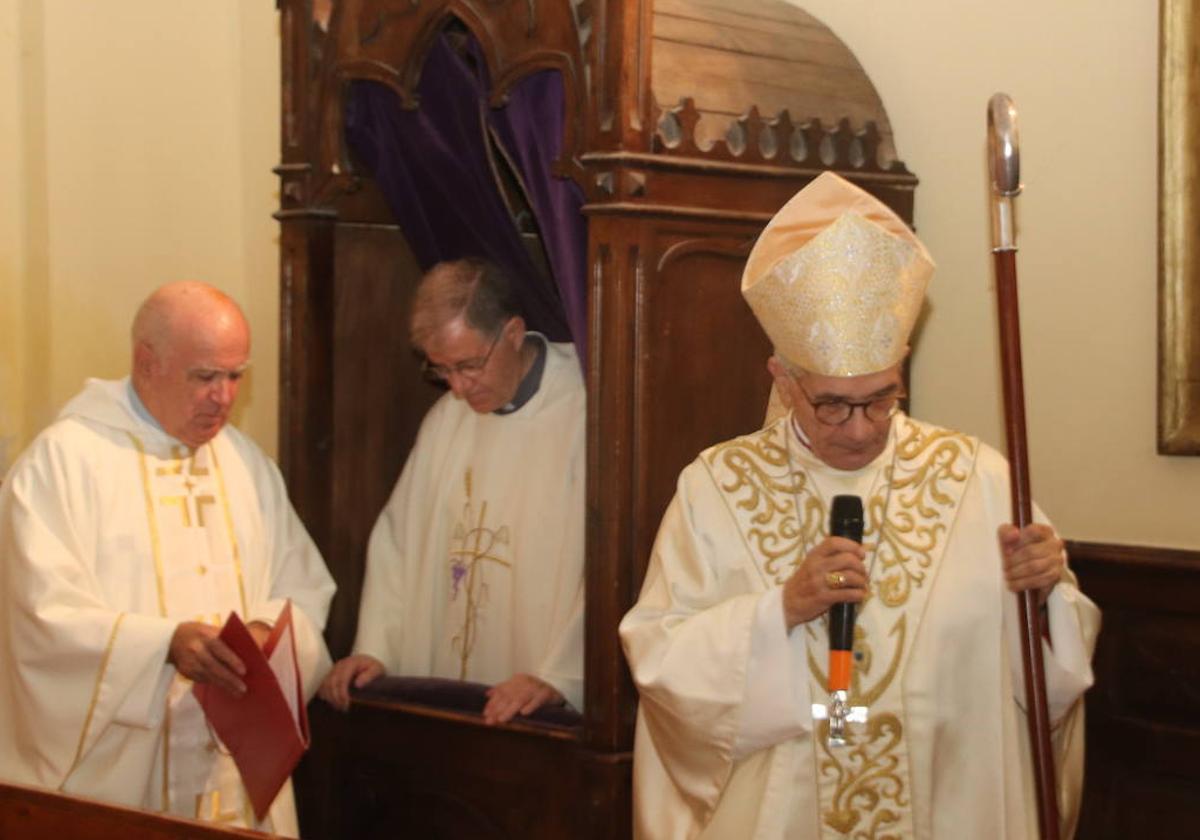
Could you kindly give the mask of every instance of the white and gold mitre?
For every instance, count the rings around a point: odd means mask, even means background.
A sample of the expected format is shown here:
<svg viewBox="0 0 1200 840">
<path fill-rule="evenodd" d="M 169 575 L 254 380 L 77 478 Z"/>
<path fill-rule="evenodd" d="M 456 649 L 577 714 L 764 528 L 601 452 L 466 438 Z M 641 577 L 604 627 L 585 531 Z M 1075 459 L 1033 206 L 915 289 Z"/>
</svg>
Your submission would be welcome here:
<svg viewBox="0 0 1200 840">
<path fill-rule="evenodd" d="M 778 353 L 790 364 L 819 375 L 845 377 L 879 372 L 901 361 L 935 266 L 931 256 L 901 218 L 876 198 L 832 172 L 825 172 L 796 194 L 772 219 L 757 241 L 749 257 L 742 277 L 742 293 Z"/>
</svg>

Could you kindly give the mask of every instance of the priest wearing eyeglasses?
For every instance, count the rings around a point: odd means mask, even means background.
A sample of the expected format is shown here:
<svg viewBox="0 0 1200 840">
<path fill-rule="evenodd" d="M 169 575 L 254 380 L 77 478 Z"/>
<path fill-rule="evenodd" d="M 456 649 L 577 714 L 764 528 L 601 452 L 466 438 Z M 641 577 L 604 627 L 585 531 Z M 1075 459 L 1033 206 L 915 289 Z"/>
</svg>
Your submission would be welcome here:
<svg viewBox="0 0 1200 840">
<path fill-rule="evenodd" d="M 476 258 L 438 264 L 425 275 L 416 292 L 411 323 L 412 342 L 425 355 L 425 375 L 446 385 L 448 392 L 429 410 L 400 478 L 371 535 L 354 653 L 336 664 L 320 692 L 336 708 L 348 709 L 351 689 L 360 688 L 383 674 L 444 677 L 489 684 L 484 722 L 502 723 L 546 705 L 567 702 L 582 709 L 585 449 L 585 391 L 573 345 L 553 343 L 525 327 L 509 280 L 498 267 Z"/>
<path fill-rule="evenodd" d="M 1010 524 L 1008 473 L 1004 457 L 975 438 L 915 420 L 898 409 L 904 394 L 901 367 L 934 263 L 902 220 L 878 200 L 830 172 L 799 192 L 767 226 L 746 263 L 742 292 L 775 348 L 767 364 L 786 412 L 760 431 L 711 447 L 683 471 L 657 537 L 639 600 L 621 623 L 622 640 L 640 698 L 634 762 L 636 838 L 1002 838 L 1021 840 L 1037 835 L 1036 804 L 1030 769 L 1015 591 L 1037 590 L 1048 619 L 1045 666 L 1062 812 L 1070 835 L 1082 779 L 1082 694 L 1092 681 L 1090 661 L 1099 622 L 1098 610 L 1077 588 L 1057 533 L 1043 519 L 1020 531 Z M 847 702 L 861 713 L 839 742 L 830 729 L 830 607 L 856 603 Z M 829 535 L 832 500 L 847 494 L 863 500 L 862 542 Z"/>
</svg>

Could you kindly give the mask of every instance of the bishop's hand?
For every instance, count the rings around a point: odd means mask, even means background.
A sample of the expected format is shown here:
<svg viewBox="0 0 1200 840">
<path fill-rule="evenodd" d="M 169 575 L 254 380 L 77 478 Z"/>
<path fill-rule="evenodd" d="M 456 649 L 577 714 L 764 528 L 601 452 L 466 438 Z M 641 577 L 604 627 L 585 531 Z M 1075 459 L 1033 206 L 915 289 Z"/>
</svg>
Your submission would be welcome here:
<svg viewBox="0 0 1200 840">
<path fill-rule="evenodd" d="M 783 586 L 783 607 L 786 626 L 789 631 L 797 625 L 811 620 L 823 614 L 835 603 L 859 603 L 865 598 L 869 575 L 864 563 L 865 551 L 860 544 L 842 537 L 827 537 L 810 551 L 796 570 Z"/>
<path fill-rule="evenodd" d="M 1051 526 L 1041 523 L 1033 523 L 1022 529 L 1010 524 L 1001 525 L 997 531 L 1003 556 L 1004 574 L 1008 588 L 1015 593 L 1036 588 L 1039 595 L 1039 603 L 1044 603 L 1054 585 L 1060 580 L 1065 564 L 1064 544 Z"/>
</svg>

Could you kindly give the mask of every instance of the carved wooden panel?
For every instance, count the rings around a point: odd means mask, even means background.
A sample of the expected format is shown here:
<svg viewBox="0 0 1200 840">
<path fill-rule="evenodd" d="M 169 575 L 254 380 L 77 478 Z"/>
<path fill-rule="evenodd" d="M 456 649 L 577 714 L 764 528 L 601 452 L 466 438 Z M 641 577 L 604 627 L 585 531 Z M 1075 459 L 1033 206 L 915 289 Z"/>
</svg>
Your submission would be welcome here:
<svg viewBox="0 0 1200 840">
<path fill-rule="evenodd" d="M 656 0 L 653 12 L 652 92 L 663 108 L 672 108 L 688 97 L 695 97 L 702 116 L 695 135 L 703 148 L 737 130 L 732 122 L 755 105 L 763 114 L 774 115 L 787 109 L 799 120 L 819 119 L 831 126 L 846 118 L 857 130 L 872 122 L 880 126 L 887 159 L 894 159 L 889 122 L 876 90 L 851 51 L 826 25 L 786 0 Z"/>
<path fill-rule="evenodd" d="M 572 732 L 532 726 L 486 727 L 478 716 L 431 710 L 427 713 L 399 704 L 372 701 L 355 704 L 347 715 L 324 706 L 314 707 L 314 746 L 308 760 L 328 770 L 326 796 L 325 811 L 320 836 L 355 838 L 411 837 L 432 840 L 537 840 L 541 838 L 601 838 L 623 833 L 626 826 L 616 826 L 578 800 L 580 766 L 577 758 L 578 742 Z M 306 826 L 318 825 L 316 819 L 306 819 Z"/>
<path fill-rule="evenodd" d="M 418 107 L 416 87 L 432 44 L 451 20 L 466 27 L 480 46 L 492 84 L 491 105 L 501 106 L 511 85 L 536 70 L 555 69 L 562 73 L 566 106 L 561 171 L 583 181 L 578 161 L 591 112 L 586 106 L 589 79 L 582 55 L 590 30 L 591 4 L 554 0 L 433 0 L 427 3 L 410 0 L 345 0 L 337 6 L 326 45 L 329 54 L 313 86 L 316 121 L 313 155 L 314 175 L 309 187 L 314 198 L 327 202 L 346 186 L 346 164 L 342 140 L 342 93 L 346 80 L 371 79 L 392 87 L 406 107 Z"/>
<path fill-rule="evenodd" d="M 330 496 L 331 511 L 330 539 L 324 555 L 339 585 L 326 631 L 334 658 L 347 654 L 355 633 L 367 542 L 376 518 L 389 497 L 427 409 L 443 392 L 421 380 L 419 359 L 412 353 L 408 331 L 411 297 L 421 273 L 401 234 L 392 226 L 338 224 L 335 241 L 335 291 L 332 303 L 333 341 L 333 457 Z"/>
<path fill-rule="evenodd" d="M 637 409 L 635 449 L 638 454 L 634 482 L 644 495 L 634 546 L 635 573 L 640 581 L 662 514 L 674 493 L 679 471 L 710 445 L 761 428 L 770 389 L 770 377 L 764 366 L 772 348 L 740 294 L 743 265 L 758 233 L 758 228 L 688 224 L 668 222 L 657 225 L 651 256 L 652 270 L 642 277 L 638 289 L 638 373 L 635 396 Z"/>
<path fill-rule="evenodd" d="M 1196 835 L 1200 820 L 1200 700 L 1200 552 L 1080 543 L 1071 543 L 1068 549 L 1083 589 L 1103 610 L 1103 624 L 1094 661 L 1096 683 L 1087 696 L 1087 760 L 1083 809 L 1078 836 L 1079 840 L 1117 840 L 1125 838 L 1176 838 Z"/>
</svg>

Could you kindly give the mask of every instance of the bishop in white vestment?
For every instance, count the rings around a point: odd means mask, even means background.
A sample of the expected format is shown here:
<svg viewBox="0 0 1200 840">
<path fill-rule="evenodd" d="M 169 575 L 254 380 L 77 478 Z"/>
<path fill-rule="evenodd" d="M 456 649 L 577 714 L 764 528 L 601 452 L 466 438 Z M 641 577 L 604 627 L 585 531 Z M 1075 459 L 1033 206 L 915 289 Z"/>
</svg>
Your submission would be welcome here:
<svg viewBox="0 0 1200 840">
<path fill-rule="evenodd" d="M 301 674 L 309 697 L 330 664 L 321 633 L 334 586 L 320 556 L 290 504 L 279 471 L 254 443 L 225 423 L 249 342 L 240 310 L 216 290 L 200 284 L 172 284 L 151 297 L 151 328 L 135 333 L 135 359 L 160 367 L 142 380 L 148 407 L 129 378 L 118 381 L 91 380 L 13 466 L 0 493 L 0 599 L 6 615 L 0 626 L 0 779 L 182 816 L 299 835 L 289 782 L 260 826 L 255 820 L 235 765 L 215 739 L 174 657 L 199 656 L 232 610 L 253 627 L 272 624 L 289 598 Z M 238 336 L 232 355 L 207 320 L 215 310 Z M 188 653 L 172 647 L 187 631 L 205 640 Z M 159 408 L 163 396 L 178 398 L 170 409 Z"/>
<path fill-rule="evenodd" d="M 933 265 L 923 247 L 886 206 L 829 173 L 795 196 L 765 231 L 747 263 L 742 289 L 776 349 L 769 366 L 788 412 L 760 431 L 710 448 L 684 470 L 660 529 L 639 600 L 621 624 L 622 641 L 641 697 L 635 747 L 635 836 L 641 838 L 739 838 L 805 840 L 844 838 L 1030 838 L 1037 834 L 1014 589 L 1036 589 L 1043 595 L 1049 631 L 1044 650 L 1061 811 L 1068 837 L 1073 828 L 1082 780 L 1082 694 L 1092 682 L 1090 660 L 1100 616 L 1078 588 L 1049 525 L 1012 528 L 1006 461 L 977 439 L 913 420 L 896 410 L 903 391 L 899 367 Z M 829 607 L 838 602 L 857 603 L 849 703 L 869 709 L 866 722 L 848 724 L 847 745 L 830 745 L 828 721 L 813 717 L 813 705 L 828 701 Z M 831 501 L 842 493 L 861 497 L 866 517 L 862 546 L 828 535 Z"/>
</svg>

